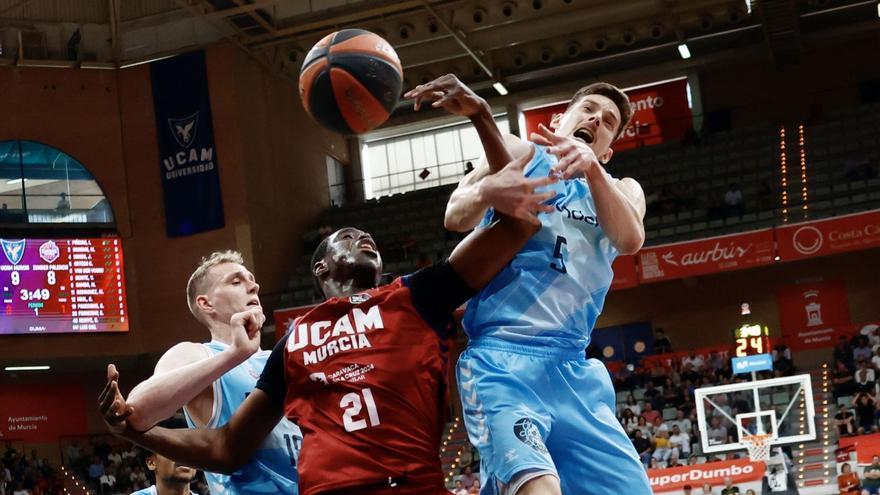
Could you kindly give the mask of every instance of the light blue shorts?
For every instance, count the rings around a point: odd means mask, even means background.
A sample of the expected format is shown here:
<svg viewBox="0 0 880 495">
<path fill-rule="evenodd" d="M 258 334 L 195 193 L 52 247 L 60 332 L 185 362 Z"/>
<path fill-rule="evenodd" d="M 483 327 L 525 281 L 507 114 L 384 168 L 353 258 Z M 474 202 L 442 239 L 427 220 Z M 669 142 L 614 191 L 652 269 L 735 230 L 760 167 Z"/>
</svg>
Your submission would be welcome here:
<svg viewBox="0 0 880 495">
<path fill-rule="evenodd" d="M 652 493 L 646 472 L 630 440 L 615 415 L 615 396 L 608 372 L 599 360 L 585 358 L 583 352 L 543 347 L 522 346 L 485 338 L 471 343 L 459 359 L 457 366 L 457 380 L 470 442 L 479 449 L 481 460 L 482 495 L 497 495 L 500 485 L 508 485 L 514 477 L 533 471 L 553 472 L 559 477 L 563 495 L 616 494 L 639 495 Z"/>
</svg>

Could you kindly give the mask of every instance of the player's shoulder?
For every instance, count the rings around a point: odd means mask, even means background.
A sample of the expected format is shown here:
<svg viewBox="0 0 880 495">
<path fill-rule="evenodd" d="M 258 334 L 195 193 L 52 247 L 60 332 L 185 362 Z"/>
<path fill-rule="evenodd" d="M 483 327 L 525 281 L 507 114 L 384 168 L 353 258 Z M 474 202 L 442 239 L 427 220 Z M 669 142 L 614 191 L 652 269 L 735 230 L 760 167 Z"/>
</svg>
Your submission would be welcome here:
<svg viewBox="0 0 880 495">
<path fill-rule="evenodd" d="M 533 144 L 513 134 L 508 133 L 508 134 L 503 135 L 505 145 L 508 151 L 515 159 L 528 154 L 533 146 Z"/>
<path fill-rule="evenodd" d="M 155 372 L 158 373 L 173 370 L 201 360 L 211 356 L 203 344 L 191 342 L 182 342 L 175 345 L 165 352 L 156 364 Z"/>
</svg>

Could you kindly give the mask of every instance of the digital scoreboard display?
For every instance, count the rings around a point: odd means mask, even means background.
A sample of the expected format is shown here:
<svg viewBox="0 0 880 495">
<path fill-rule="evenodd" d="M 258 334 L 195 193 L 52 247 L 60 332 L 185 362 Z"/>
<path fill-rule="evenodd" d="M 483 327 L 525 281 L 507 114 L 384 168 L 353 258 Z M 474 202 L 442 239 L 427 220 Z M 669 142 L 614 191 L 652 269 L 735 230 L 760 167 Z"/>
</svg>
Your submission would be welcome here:
<svg viewBox="0 0 880 495">
<path fill-rule="evenodd" d="M 0 287 L 2 291 L 3 314 L 0 318 L 0 335 L 17 334 L 117 332 L 129 330 L 129 320 L 126 307 L 123 255 L 120 238 L 90 238 L 86 239 L 0 239 Z"/>
<path fill-rule="evenodd" d="M 755 325 L 744 325 L 734 330 L 735 352 L 735 357 L 742 357 L 767 353 L 771 352 L 768 326 Z"/>
</svg>

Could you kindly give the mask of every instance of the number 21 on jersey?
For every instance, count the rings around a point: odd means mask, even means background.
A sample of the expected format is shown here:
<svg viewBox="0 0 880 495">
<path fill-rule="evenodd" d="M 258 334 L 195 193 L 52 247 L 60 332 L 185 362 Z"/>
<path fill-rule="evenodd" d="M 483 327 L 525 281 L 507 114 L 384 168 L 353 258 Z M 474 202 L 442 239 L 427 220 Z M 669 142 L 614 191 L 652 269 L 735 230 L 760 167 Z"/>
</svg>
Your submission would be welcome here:
<svg viewBox="0 0 880 495">
<path fill-rule="evenodd" d="M 365 388 L 359 394 L 354 392 L 344 395 L 340 401 L 339 405 L 343 410 L 343 423 L 346 431 L 351 432 L 357 431 L 368 427 L 367 419 L 370 427 L 378 426 L 380 422 L 375 402 L 370 388 Z M 366 404 L 367 412 L 367 418 L 366 418 L 360 417 L 364 402 Z"/>
</svg>

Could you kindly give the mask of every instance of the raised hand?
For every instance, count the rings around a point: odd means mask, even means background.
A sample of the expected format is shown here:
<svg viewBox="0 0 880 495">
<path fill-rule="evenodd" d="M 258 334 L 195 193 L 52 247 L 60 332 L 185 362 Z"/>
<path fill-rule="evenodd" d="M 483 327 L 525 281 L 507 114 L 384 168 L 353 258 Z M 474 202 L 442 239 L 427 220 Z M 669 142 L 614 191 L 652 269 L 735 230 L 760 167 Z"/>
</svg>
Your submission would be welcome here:
<svg viewBox="0 0 880 495">
<path fill-rule="evenodd" d="M 98 404 L 102 419 L 110 432 L 117 435 L 123 434 L 128 428 L 127 418 L 133 413 L 133 408 L 126 404 L 125 398 L 121 394 L 118 387 L 118 382 L 119 374 L 114 365 L 109 363 L 107 373 L 107 383 L 104 388 L 98 399 Z"/>
<path fill-rule="evenodd" d="M 230 325 L 233 330 L 231 347 L 240 352 L 242 356 L 246 357 L 250 356 L 259 350 L 261 337 L 260 332 L 266 319 L 261 305 L 235 314 L 230 318 Z"/>
<path fill-rule="evenodd" d="M 497 211 L 512 217 L 523 220 L 533 225 L 539 226 L 540 222 L 536 215 L 541 212 L 552 212 L 554 207 L 543 203 L 555 196 L 556 192 L 552 191 L 537 193 L 537 189 L 555 183 L 558 179 L 552 176 L 534 179 L 526 178 L 524 174 L 524 169 L 534 155 L 534 146 L 530 152 L 510 162 L 500 171 L 484 178 L 479 185 L 479 194 L 483 201 Z"/>
<path fill-rule="evenodd" d="M 593 168 L 601 165 L 593 150 L 584 142 L 575 138 L 558 136 L 542 124 L 539 124 L 539 131 L 530 134 L 530 141 L 547 147 L 547 152 L 557 157 L 558 161 L 551 171 L 553 175 L 558 175 L 561 179 L 566 180 L 576 177 L 586 177 L 588 172 Z"/>
<path fill-rule="evenodd" d="M 404 98 L 414 98 L 414 110 L 418 111 L 424 102 L 431 102 L 432 108 L 443 108 L 450 113 L 467 117 L 472 117 L 488 106 L 485 100 L 480 97 L 464 84 L 453 74 L 447 74 L 425 84 L 420 85 L 404 94 Z"/>
</svg>

